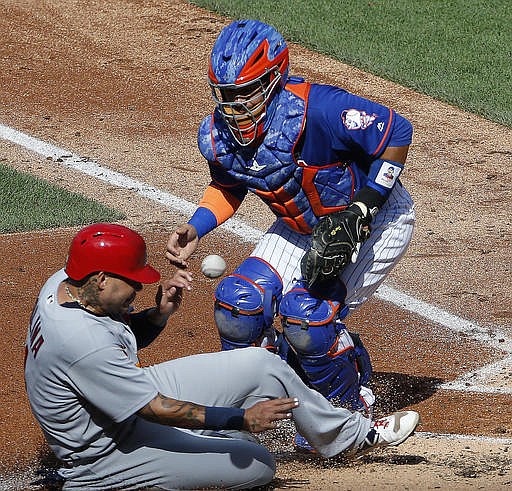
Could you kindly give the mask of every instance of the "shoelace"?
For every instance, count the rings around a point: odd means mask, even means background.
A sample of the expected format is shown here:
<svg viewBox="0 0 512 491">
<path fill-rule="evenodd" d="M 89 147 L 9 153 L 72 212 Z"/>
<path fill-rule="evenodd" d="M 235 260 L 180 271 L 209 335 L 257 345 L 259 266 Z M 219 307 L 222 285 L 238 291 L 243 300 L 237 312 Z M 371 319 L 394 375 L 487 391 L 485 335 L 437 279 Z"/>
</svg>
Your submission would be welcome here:
<svg viewBox="0 0 512 491">
<path fill-rule="evenodd" d="M 381 419 L 374 422 L 371 428 L 363 441 L 359 450 L 363 450 L 369 447 L 375 446 L 379 440 L 379 434 L 376 428 L 387 428 L 390 424 L 389 420 L 385 419 Z"/>
<path fill-rule="evenodd" d="M 364 440 L 363 440 L 361 448 L 364 449 L 368 447 L 373 446 L 378 442 L 378 434 L 377 432 L 373 427 L 368 433 Z"/>
</svg>

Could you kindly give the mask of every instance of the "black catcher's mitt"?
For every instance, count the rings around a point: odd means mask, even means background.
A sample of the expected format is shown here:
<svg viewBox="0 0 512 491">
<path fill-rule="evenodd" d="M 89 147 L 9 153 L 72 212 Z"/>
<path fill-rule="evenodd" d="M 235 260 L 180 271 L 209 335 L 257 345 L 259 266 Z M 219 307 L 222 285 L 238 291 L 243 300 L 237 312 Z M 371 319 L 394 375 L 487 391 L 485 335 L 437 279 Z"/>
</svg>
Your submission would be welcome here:
<svg viewBox="0 0 512 491">
<path fill-rule="evenodd" d="M 361 203 L 361 207 L 357 204 L 353 203 L 343 211 L 339 211 L 325 216 L 314 227 L 312 233 L 312 241 L 310 249 L 306 252 L 301 261 L 301 271 L 303 279 L 308 283 L 309 288 L 315 283 L 319 283 L 335 278 L 350 261 L 355 262 L 361 243 L 369 237 L 370 231 L 369 225 L 372 217 L 365 205 Z"/>
</svg>

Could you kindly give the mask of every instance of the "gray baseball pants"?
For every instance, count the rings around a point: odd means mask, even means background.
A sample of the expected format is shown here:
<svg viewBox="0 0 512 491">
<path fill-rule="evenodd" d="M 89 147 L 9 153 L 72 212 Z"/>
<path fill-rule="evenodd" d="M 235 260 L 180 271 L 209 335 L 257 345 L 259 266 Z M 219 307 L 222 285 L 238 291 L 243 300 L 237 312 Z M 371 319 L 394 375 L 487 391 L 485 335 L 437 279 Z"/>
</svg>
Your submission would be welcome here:
<svg viewBox="0 0 512 491">
<path fill-rule="evenodd" d="M 150 423 L 138 416 L 129 421 L 134 426 L 130 436 L 119 443 L 113 452 L 91 464 L 75 469 L 73 478 L 65 482 L 64 489 L 138 489 L 153 487 L 167 490 L 215 487 L 231 489 L 243 489 L 264 485 L 271 481 L 275 472 L 275 464 L 272 454 L 248 433 L 233 431 L 223 433 L 208 431 L 192 431 Z M 370 427 L 370 420 L 357 413 L 334 407 L 319 393 L 306 387 L 293 370 L 277 356 L 262 348 L 247 348 L 234 350 L 195 355 L 166 362 L 145 369 L 160 392 L 167 396 L 208 406 L 250 407 L 261 400 L 283 397 L 298 397 L 300 407 L 293 410 L 293 419 L 298 430 L 324 457 L 330 457 L 356 445 L 364 439 Z"/>
</svg>

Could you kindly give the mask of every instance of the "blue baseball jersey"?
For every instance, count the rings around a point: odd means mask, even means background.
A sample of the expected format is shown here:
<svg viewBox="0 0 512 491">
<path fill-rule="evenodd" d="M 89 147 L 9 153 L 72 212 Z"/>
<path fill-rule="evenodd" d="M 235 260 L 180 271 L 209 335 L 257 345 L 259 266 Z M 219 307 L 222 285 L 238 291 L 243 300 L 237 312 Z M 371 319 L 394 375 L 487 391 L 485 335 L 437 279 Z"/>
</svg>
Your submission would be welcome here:
<svg viewBox="0 0 512 491">
<path fill-rule="evenodd" d="M 325 85 L 312 84 L 309 93 L 303 137 L 304 142 L 300 150 L 300 157 L 309 165 L 324 165 L 336 162 L 352 162 L 365 173 L 370 162 L 379 157 L 387 146 L 399 146 L 410 145 L 412 138 L 412 127 L 411 123 L 391 109 L 375 102 L 355 95 L 337 87 Z"/>
<path fill-rule="evenodd" d="M 269 129 L 257 147 L 241 147 L 235 142 L 218 110 L 204 119 L 199 128 L 198 145 L 201 152 L 208 161 L 212 178 L 211 188 L 221 189 L 220 199 L 207 189 L 199 208 L 189 222 L 195 226 L 200 236 L 217 226 L 234 213 L 248 191 L 255 192 L 288 226 L 301 233 L 309 233 L 320 217 L 346 207 L 358 190 L 369 184 L 380 190 L 392 187 L 401 170 L 400 164 L 391 164 L 385 169 L 372 169 L 371 165 L 388 146 L 405 146 L 412 142 L 412 125 L 392 109 L 333 86 L 307 83 L 293 77 L 281 93 Z"/>
</svg>

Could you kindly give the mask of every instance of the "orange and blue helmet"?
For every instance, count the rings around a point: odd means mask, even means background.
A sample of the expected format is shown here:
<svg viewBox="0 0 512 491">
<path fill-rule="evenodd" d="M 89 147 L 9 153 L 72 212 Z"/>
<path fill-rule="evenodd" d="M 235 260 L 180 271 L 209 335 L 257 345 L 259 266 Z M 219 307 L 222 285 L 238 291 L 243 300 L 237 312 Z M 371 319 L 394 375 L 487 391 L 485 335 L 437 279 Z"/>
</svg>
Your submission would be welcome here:
<svg viewBox="0 0 512 491">
<path fill-rule="evenodd" d="M 275 28 L 257 20 L 240 20 L 232 23 L 222 30 L 214 45 L 210 56 L 208 76 L 214 99 L 233 136 L 240 145 L 247 146 L 263 135 L 268 128 L 276 105 L 276 96 L 285 85 L 288 77 L 289 59 L 288 48 L 284 39 Z"/>
</svg>

